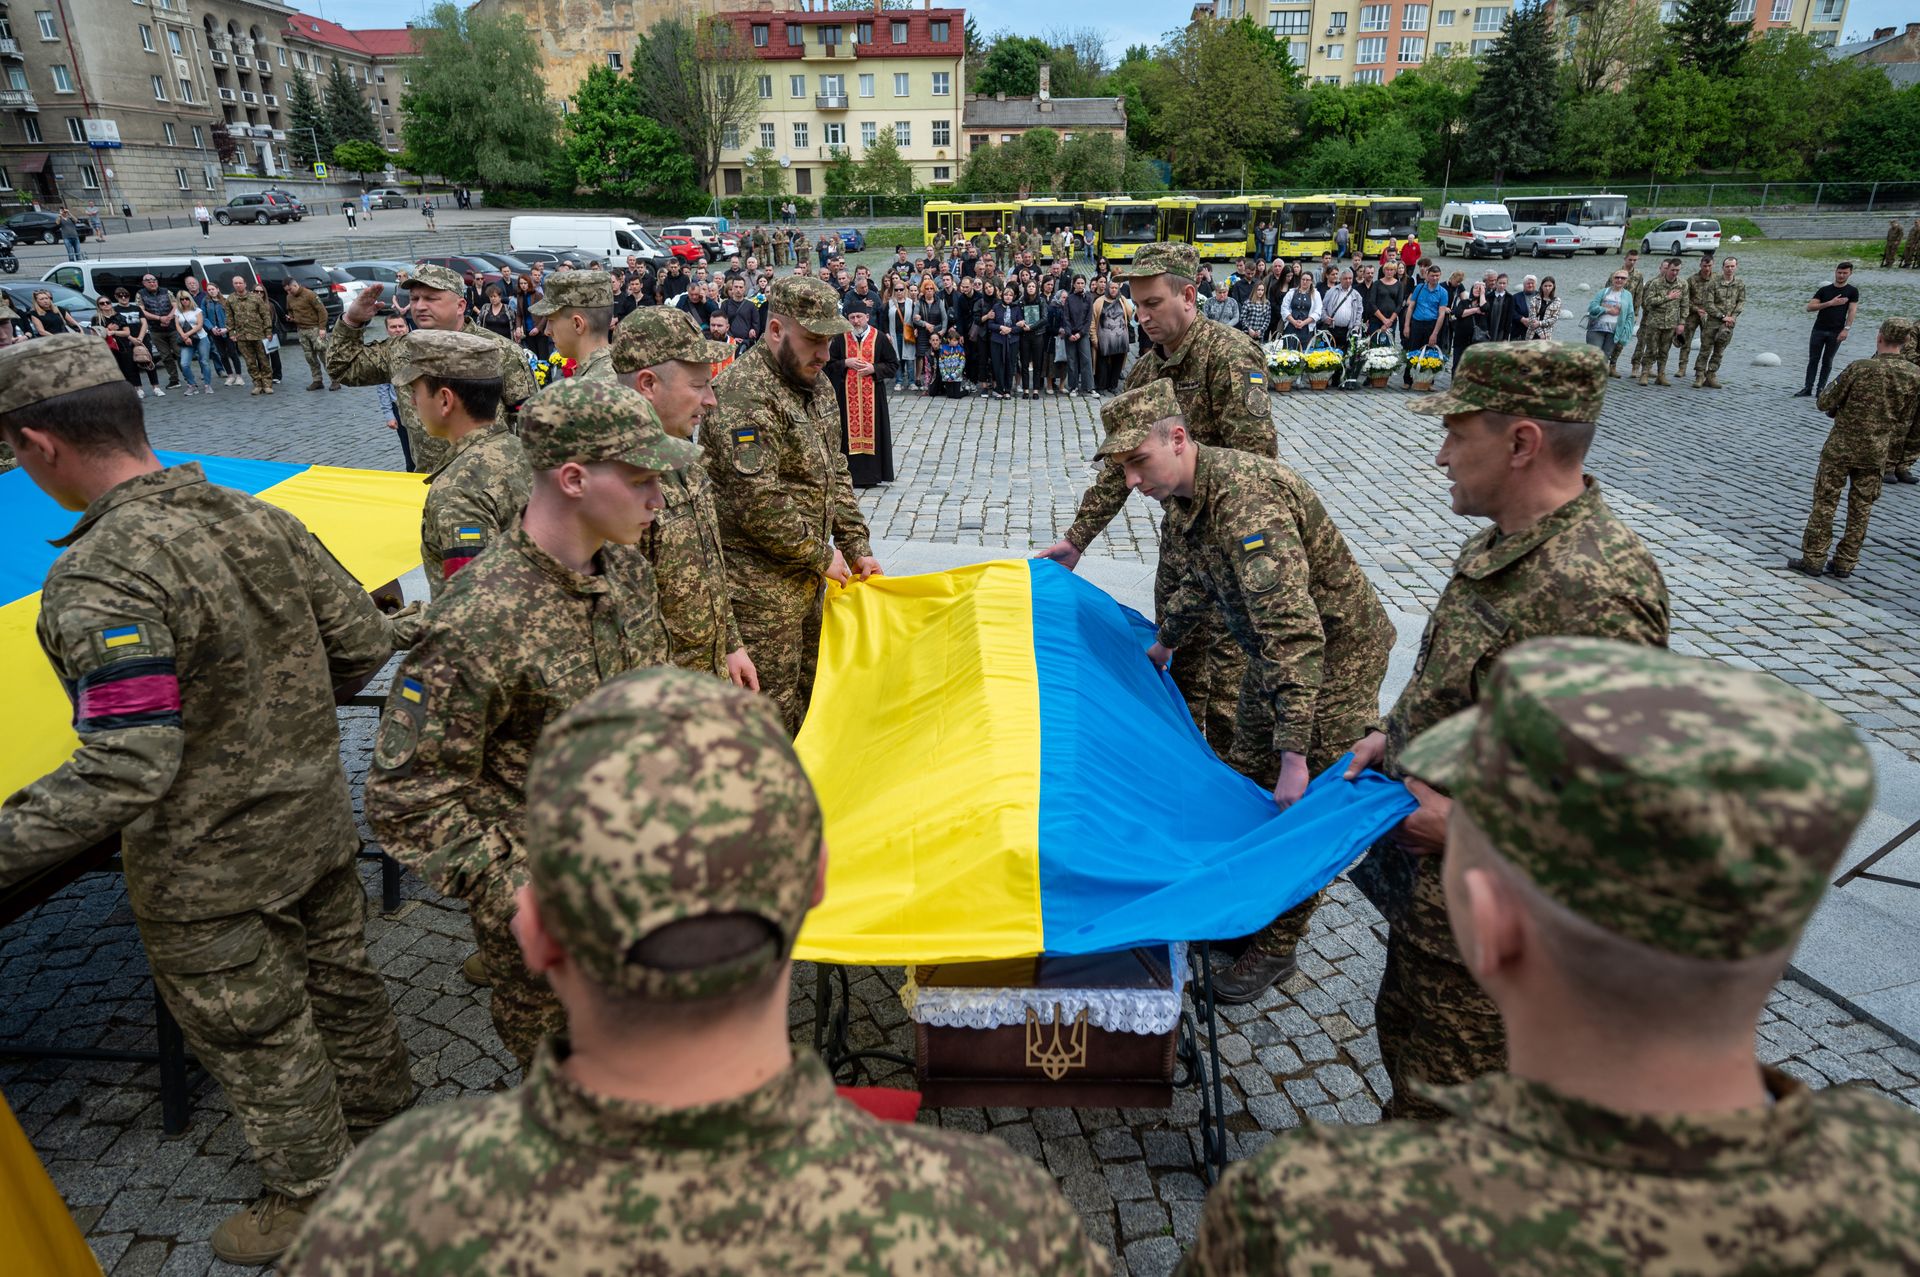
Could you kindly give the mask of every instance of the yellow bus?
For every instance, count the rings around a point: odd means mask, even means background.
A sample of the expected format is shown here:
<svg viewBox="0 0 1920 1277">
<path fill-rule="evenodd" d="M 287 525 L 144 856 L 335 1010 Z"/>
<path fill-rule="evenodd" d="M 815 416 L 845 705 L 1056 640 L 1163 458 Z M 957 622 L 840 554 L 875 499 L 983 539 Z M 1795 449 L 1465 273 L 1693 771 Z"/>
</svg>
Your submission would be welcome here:
<svg viewBox="0 0 1920 1277">
<path fill-rule="evenodd" d="M 1042 246 L 1037 254 L 1041 260 L 1051 260 L 1051 237 L 1056 230 L 1066 231 L 1070 236 L 1083 229 L 1088 216 L 1086 207 L 1082 202 L 1041 198 L 1019 201 L 1013 224 L 1017 228 L 1041 236 Z"/>
<path fill-rule="evenodd" d="M 1191 243 L 1202 261 L 1237 261 L 1244 256 L 1255 252 L 1252 236 L 1254 222 L 1252 204 L 1247 200 L 1210 200 L 1182 197 L 1177 200 L 1161 200 L 1163 212 L 1162 239 Z M 1178 204 L 1179 208 L 1170 210 L 1168 206 Z M 1178 223 L 1168 221 L 1170 214 Z"/>
<path fill-rule="evenodd" d="M 988 235 L 1011 228 L 1018 206 L 1013 203 L 982 203 L 939 201 L 930 201 L 923 206 L 923 237 L 925 246 L 932 247 L 938 234 L 945 231 L 949 236 L 960 235 L 970 240 L 975 235 Z"/>
<path fill-rule="evenodd" d="M 1122 197 L 1088 203 L 1101 205 L 1098 227 L 1098 255 L 1103 259 L 1115 264 L 1131 262 L 1140 247 L 1156 241 L 1160 230 L 1160 208 L 1157 201 Z"/>
<path fill-rule="evenodd" d="M 1282 259 L 1311 259 L 1334 251 L 1335 230 L 1349 210 L 1339 195 L 1317 195 L 1302 197 L 1287 197 L 1279 214 L 1279 236 L 1275 255 Z"/>
<path fill-rule="evenodd" d="M 1355 250 L 1370 258 L 1375 258 L 1386 249 L 1389 238 L 1402 242 L 1416 234 L 1424 214 L 1423 202 L 1418 197 L 1392 197 L 1370 196 L 1365 198 L 1365 240 Z"/>
</svg>

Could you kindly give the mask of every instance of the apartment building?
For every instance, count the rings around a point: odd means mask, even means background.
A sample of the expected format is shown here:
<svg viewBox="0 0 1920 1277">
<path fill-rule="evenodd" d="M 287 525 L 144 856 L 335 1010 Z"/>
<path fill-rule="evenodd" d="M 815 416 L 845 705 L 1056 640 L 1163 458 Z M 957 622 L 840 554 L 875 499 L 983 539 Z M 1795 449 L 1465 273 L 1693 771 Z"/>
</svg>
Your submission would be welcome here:
<svg viewBox="0 0 1920 1277">
<path fill-rule="evenodd" d="M 902 157 L 912 166 L 917 185 L 942 185 L 955 180 L 961 161 L 965 10 L 927 7 L 914 9 L 729 13 L 725 15 L 753 56 L 755 82 L 761 108 L 757 118 L 724 140 L 715 194 L 741 194 L 750 184 L 750 164 L 757 148 L 766 148 L 785 173 L 784 190 L 799 196 L 825 194 L 823 169 L 840 149 L 860 160 L 882 130 L 891 126 Z"/>
<path fill-rule="evenodd" d="M 225 172 L 230 169 L 268 178 L 288 173 L 286 88 L 290 75 L 308 74 L 321 84 L 336 55 L 354 78 L 391 147 L 398 148 L 397 92 L 389 93 L 388 69 L 411 47 L 408 31 L 349 33 L 273 0 L 0 0 L 0 202 L 159 212 L 225 201 Z M 222 164 L 214 125 L 223 125 L 239 153 L 236 163 Z"/>
</svg>

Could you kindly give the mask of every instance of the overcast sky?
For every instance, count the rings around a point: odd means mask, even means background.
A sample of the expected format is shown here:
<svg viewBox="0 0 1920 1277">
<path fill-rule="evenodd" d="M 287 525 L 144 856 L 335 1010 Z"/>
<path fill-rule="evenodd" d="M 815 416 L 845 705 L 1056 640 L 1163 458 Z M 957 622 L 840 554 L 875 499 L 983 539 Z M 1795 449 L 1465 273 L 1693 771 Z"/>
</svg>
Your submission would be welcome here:
<svg viewBox="0 0 1920 1277">
<path fill-rule="evenodd" d="M 1109 37 L 1108 57 L 1116 59 L 1132 43 L 1156 44 L 1164 33 L 1184 24 L 1191 12 L 1192 0 L 1103 0 L 1098 10 Z M 296 6 L 348 27 L 392 27 L 425 12 L 430 6 L 420 0 L 301 0 Z M 1920 16 L 1912 0 L 1851 0 L 1844 37 L 1867 37 L 1875 27 L 1899 25 Z M 966 7 L 985 35 L 1004 29 L 1041 35 L 1047 24 L 1033 31 L 1034 15 L 1031 0 L 986 0 Z M 1070 26 L 1079 16 L 1063 15 Z"/>
</svg>

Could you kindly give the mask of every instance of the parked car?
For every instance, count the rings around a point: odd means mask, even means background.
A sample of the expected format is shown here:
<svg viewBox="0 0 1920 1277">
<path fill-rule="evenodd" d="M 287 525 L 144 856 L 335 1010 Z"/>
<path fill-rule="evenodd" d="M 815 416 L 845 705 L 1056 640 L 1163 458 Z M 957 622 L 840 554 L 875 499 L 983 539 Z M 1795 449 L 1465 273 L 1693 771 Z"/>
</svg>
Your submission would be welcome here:
<svg viewBox="0 0 1920 1277">
<path fill-rule="evenodd" d="M 414 268 L 414 264 L 402 259 L 370 259 L 336 263 L 336 268 L 348 275 L 351 281 L 343 294 L 343 305 L 350 306 L 357 295 L 367 284 L 380 283 L 384 290 L 379 305 L 382 313 L 395 309 L 403 309 L 410 304 L 410 297 L 401 279 Z"/>
<path fill-rule="evenodd" d="M 1585 239 L 1577 229 L 1567 224 L 1535 224 L 1516 228 L 1514 243 L 1516 251 L 1530 251 L 1535 258 L 1561 253 L 1569 258 L 1587 245 Z"/>
<path fill-rule="evenodd" d="M 271 196 L 275 199 L 288 205 L 292 211 L 292 217 L 295 222 L 302 220 L 308 213 L 308 209 L 295 193 L 276 187 L 268 187 L 264 193 Z"/>
<path fill-rule="evenodd" d="M 1499 203 L 1455 201 L 1444 205 L 1437 225 L 1436 240 L 1438 254 L 1443 257 L 1451 251 L 1470 257 L 1513 257 L 1515 250 L 1513 222 L 1507 209 Z"/>
<path fill-rule="evenodd" d="M 381 210 L 397 208 L 405 209 L 411 206 L 409 198 L 405 192 L 397 188 L 376 188 L 367 192 L 372 208 Z"/>
<path fill-rule="evenodd" d="M 254 193 L 234 196 L 224 205 L 214 211 L 214 219 L 222 225 L 249 223 L 264 225 L 270 223 L 284 224 L 296 220 L 293 207 L 283 199 L 267 193 Z"/>
<path fill-rule="evenodd" d="M 92 298 L 111 297 L 117 288 L 126 288 L 130 294 L 139 292 L 146 274 L 154 275 L 158 284 L 171 292 L 180 292 L 191 277 L 203 284 L 210 282 L 225 292 L 230 289 L 233 278 L 242 276 L 258 287 L 260 276 L 250 257 L 229 255 L 183 256 L 155 256 L 144 257 L 98 258 L 59 264 L 44 271 L 42 278 Z"/>
<path fill-rule="evenodd" d="M 43 290 L 51 294 L 54 305 L 83 327 L 90 329 L 97 314 L 95 301 L 77 290 L 49 280 L 33 281 L 10 281 L 0 283 L 0 292 L 4 292 L 19 318 L 15 322 L 16 335 L 32 336 L 32 329 L 27 317 L 33 306 L 32 294 Z"/>
<path fill-rule="evenodd" d="M 549 274 L 563 263 L 572 268 L 586 269 L 595 261 L 603 260 L 588 252 L 577 250 L 554 251 L 538 249 L 515 250 L 514 255 L 531 266 L 536 264 L 543 265 Z M 643 262 L 652 260 L 642 257 Z"/>
<path fill-rule="evenodd" d="M 253 261 L 260 284 L 273 304 L 282 329 L 286 329 L 286 287 L 289 280 L 296 280 L 316 293 L 326 308 L 329 327 L 338 322 L 343 311 L 346 286 L 353 279 L 347 273 L 325 265 L 311 258 L 254 257 Z"/>
<path fill-rule="evenodd" d="M 659 233 L 662 239 L 671 236 L 685 237 L 700 246 L 706 259 L 710 261 L 736 255 L 738 251 L 737 238 L 730 245 L 716 227 L 704 221 L 691 221 L 666 227 Z"/>
<path fill-rule="evenodd" d="M 1651 255 L 1656 253 L 1681 255 L 1691 252 L 1713 255 L 1721 244 L 1721 225 L 1714 219 L 1680 218 L 1668 220 L 1646 233 L 1641 242 L 1642 255 Z"/>
<path fill-rule="evenodd" d="M 503 277 L 498 267 L 483 258 L 472 255 L 443 255 L 418 258 L 417 265 L 436 265 L 445 267 L 463 276 L 470 271 L 475 275 L 478 286 L 483 290 L 488 283 L 501 283 Z"/>
<path fill-rule="evenodd" d="M 516 275 L 531 273 L 531 261 L 517 255 L 497 252 L 476 252 L 470 255 L 492 264 L 495 269 L 503 271 L 510 270 Z"/>
<path fill-rule="evenodd" d="M 659 232 L 657 238 L 676 257 L 688 263 L 705 263 L 708 259 L 707 254 L 702 246 L 688 235 L 672 233 L 670 229 Z"/>
<path fill-rule="evenodd" d="M 6 219 L 5 227 L 14 233 L 20 243 L 43 242 L 50 245 L 60 242 L 60 236 L 57 226 L 57 214 L 30 210 L 14 214 Z M 84 242 L 92 236 L 92 229 L 83 216 L 76 215 L 79 237 Z"/>
<path fill-rule="evenodd" d="M 843 228 L 836 232 L 845 250 L 856 252 L 865 250 L 867 242 L 864 233 L 857 228 Z"/>
</svg>

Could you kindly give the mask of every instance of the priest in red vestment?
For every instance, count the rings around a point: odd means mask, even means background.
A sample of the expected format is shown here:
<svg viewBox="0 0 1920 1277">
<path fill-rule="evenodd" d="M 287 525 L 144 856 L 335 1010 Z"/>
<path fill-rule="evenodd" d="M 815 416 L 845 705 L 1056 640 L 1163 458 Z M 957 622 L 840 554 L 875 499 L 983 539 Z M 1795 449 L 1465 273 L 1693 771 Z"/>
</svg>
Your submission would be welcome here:
<svg viewBox="0 0 1920 1277">
<path fill-rule="evenodd" d="M 853 330 L 832 339 L 826 371 L 833 384 L 840 408 L 843 444 L 854 488 L 869 488 L 895 479 L 886 388 L 896 369 L 897 353 L 889 338 L 874 327 L 864 309 L 855 307 L 846 314 Z"/>
</svg>

